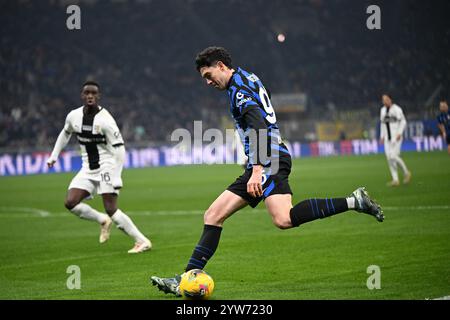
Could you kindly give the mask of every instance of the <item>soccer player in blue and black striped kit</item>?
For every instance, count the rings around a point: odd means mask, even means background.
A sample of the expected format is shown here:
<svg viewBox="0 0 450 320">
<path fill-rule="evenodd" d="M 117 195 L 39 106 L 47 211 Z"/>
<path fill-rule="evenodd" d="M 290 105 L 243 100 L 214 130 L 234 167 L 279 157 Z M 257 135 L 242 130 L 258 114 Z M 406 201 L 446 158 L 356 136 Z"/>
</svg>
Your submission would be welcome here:
<svg viewBox="0 0 450 320">
<path fill-rule="evenodd" d="M 254 74 L 233 66 L 230 54 L 223 47 L 208 47 L 196 56 L 196 68 L 207 84 L 228 93 L 230 101 L 230 111 L 242 140 L 248 160 L 246 171 L 220 195 L 205 212 L 203 233 L 189 260 L 185 270 L 202 269 L 217 249 L 224 221 L 234 213 L 248 205 L 254 208 L 263 200 L 275 226 L 281 229 L 289 229 L 314 220 L 324 218 L 350 210 L 361 212 L 374 216 L 380 223 L 385 219 L 380 206 L 370 199 L 364 188 L 358 188 L 348 197 L 304 200 L 292 206 L 292 193 L 288 180 L 291 169 L 291 155 L 281 139 L 274 109 L 271 104 L 269 94 L 259 78 Z M 179 296 L 179 284 L 181 277 L 163 278 L 153 276 L 150 281 L 165 293 L 172 293 Z"/>
<path fill-rule="evenodd" d="M 446 140 L 448 153 L 450 156 L 450 113 L 447 101 L 443 100 L 441 101 L 440 102 L 440 113 L 437 118 L 438 124 L 438 126 L 444 139 L 445 142 Z"/>
</svg>

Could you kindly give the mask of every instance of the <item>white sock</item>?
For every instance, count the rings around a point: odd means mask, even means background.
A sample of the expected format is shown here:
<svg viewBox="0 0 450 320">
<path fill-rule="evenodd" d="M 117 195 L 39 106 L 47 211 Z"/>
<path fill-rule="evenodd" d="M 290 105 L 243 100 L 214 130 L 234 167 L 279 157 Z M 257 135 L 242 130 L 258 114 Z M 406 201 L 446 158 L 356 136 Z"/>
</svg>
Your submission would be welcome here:
<svg viewBox="0 0 450 320">
<path fill-rule="evenodd" d="M 353 197 L 350 197 L 346 198 L 346 199 L 348 207 L 348 209 L 355 209 L 355 198 Z"/>
<path fill-rule="evenodd" d="M 404 162 L 400 157 L 397 157 L 397 162 L 400 166 L 404 174 L 410 173 L 409 172 L 409 171 Z"/>
<path fill-rule="evenodd" d="M 117 227 L 123 231 L 128 235 L 135 239 L 136 242 L 141 242 L 148 241 L 148 240 L 137 228 L 129 216 L 128 216 L 119 209 L 117 209 L 117 211 L 111 216 L 112 220 L 116 223 Z"/>
<path fill-rule="evenodd" d="M 88 205 L 84 203 L 81 202 L 71 209 L 70 211 L 81 218 L 88 220 L 95 221 L 101 224 L 105 222 L 107 218 L 107 215 L 99 212 Z"/>
<path fill-rule="evenodd" d="M 393 158 L 392 158 L 388 160 L 390 172 L 391 172 L 392 180 L 396 182 L 400 181 L 399 180 L 398 174 L 397 161 Z"/>
</svg>

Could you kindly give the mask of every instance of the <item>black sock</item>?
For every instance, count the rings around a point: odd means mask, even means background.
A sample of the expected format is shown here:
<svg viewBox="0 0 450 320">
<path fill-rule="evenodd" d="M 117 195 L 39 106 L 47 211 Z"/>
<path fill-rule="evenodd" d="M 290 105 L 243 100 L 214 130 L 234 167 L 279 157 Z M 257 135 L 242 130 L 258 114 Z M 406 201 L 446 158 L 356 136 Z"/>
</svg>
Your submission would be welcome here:
<svg viewBox="0 0 450 320">
<path fill-rule="evenodd" d="M 186 268 L 185 271 L 188 271 L 194 269 L 203 269 L 208 261 L 213 255 L 216 250 L 219 243 L 222 227 L 215 226 L 211 225 L 204 225 L 204 229 L 201 237 L 197 245 L 194 250 Z"/>
<path fill-rule="evenodd" d="M 336 214 L 344 212 L 349 210 L 347 203 L 346 198 L 327 198 L 325 199 L 311 199 L 305 200 L 299 203 L 292 208 L 290 212 L 291 222 L 294 227 L 296 227 L 300 225 L 317 219 L 321 219 Z"/>
</svg>

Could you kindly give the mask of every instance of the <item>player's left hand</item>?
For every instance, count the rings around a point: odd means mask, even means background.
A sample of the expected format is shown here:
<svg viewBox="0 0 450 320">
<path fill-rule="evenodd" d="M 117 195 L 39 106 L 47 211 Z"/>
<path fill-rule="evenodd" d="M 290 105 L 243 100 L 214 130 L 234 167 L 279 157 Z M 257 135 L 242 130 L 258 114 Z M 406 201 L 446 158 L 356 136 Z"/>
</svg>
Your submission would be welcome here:
<svg viewBox="0 0 450 320">
<path fill-rule="evenodd" d="M 400 141 L 402 136 L 401 134 L 398 134 L 396 138 L 397 141 Z"/>
<path fill-rule="evenodd" d="M 114 188 L 115 189 L 121 189 L 123 186 L 123 182 L 120 176 L 116 176 L 114 177 L 113 178 L 112 184 Z"/>
</svg>

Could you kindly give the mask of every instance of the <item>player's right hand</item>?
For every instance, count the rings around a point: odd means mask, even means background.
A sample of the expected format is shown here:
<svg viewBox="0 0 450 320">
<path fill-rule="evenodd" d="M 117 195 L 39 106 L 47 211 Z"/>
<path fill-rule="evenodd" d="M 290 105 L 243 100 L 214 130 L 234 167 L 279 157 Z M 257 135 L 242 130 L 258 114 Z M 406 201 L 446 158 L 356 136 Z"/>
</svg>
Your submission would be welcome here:
<svg viewBox="0 0 450 320">
<path fill-rule="evenodd" d="M 49 159 L 48 158 L 47 163 L 48 168 L 52 168 L 54 164 L 54 163 L 57 161 L 53 159 Z"/>
</svg>

